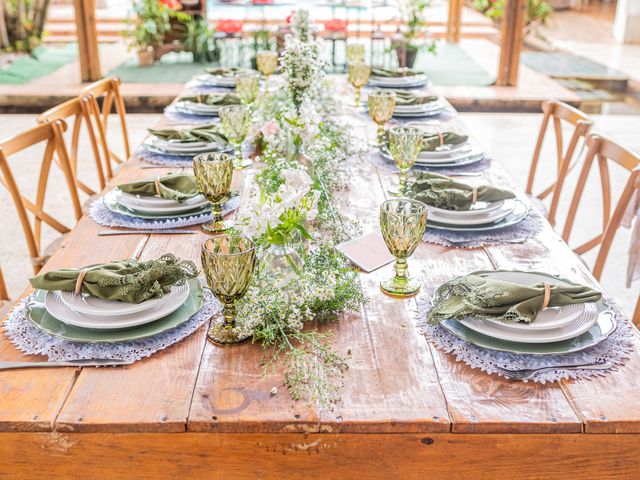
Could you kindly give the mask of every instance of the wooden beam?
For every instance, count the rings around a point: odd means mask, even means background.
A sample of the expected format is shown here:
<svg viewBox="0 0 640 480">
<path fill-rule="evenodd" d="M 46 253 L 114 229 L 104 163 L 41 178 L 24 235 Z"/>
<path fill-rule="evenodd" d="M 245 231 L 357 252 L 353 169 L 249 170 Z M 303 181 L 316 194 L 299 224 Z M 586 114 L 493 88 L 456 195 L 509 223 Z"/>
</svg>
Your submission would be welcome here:
<svg viewBox="0 0 640 480">
<path fill-rule="evenodd" d="M 524 22 L 525 18 L 526 4 L 526 0 L 506 0 L 504 15 L 502 19 L 501 36 L 501 50 L 496 85 L 503 86 L 513 86 L 517 85 L 519 69 L 520 54 L 522 49 Z"/>
<path fill-rule="evenodd" d="M 452 42 L 459 43 L 461 35 L 461 20 L 463 4 L 463 0 L 450 0 L 448 10 L 447 31 L 446 36 L 447 42 Z"/>
<path fill-rule="evenodd" d="M 82 82 L 89 82 L 99 80 L 102 76 L 100 66 L 97 35 L 95 11 L 95 0 L 74 0 L 75 19 L 79 50 L 81 77 Z"/>
</svg>

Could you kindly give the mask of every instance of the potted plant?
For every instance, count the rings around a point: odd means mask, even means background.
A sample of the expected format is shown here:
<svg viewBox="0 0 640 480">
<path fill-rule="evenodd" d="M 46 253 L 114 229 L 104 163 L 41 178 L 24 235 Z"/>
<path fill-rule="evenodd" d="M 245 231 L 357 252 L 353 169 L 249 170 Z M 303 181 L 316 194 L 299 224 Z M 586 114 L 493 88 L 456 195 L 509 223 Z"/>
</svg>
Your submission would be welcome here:
<svg viewBox="0 0 640 480">
<path fill-rule="evenodd" d="M 414 64 L 419 50 L 425 49 L 431 52 L 435 52 L 435 42 L 432 41 L 428 44 L 418 43 L 418 39 L 425 36 L 426 32 L 426 7 L 430 4 L 429 0 L 397 0 L 397 6 L 400 12 L 403 25 L 403 29 L 398 28 L 397 34 L 392 42 L 392 47 L 396 52 L 398 58 L 398 62 L 401 67 L 405 67 L 412 68 Z"/>
<path fill-rule="evenodd" d="M 136 18 L 128 24 L 133 24 L 133 28 L 126 31 L 125 34 L 129 39 L 130 47 L 136 49 L 139 57 L 139 62 L 141 66 L 148 66 L 154 63 L 154 50 L 162 45 L 164 41 L 165 34 L 170 31 L 171 27 L 172 10 L 158 0 L 136 0 L 133 4 L 133 12 Z"/>
</svg>

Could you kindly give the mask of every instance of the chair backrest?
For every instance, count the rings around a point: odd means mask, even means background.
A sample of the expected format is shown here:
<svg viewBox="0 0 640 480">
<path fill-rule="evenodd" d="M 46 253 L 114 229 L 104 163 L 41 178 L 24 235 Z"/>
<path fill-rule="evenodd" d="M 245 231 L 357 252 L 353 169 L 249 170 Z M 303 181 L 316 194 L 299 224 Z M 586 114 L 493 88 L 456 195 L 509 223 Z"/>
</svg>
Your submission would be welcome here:
<svg viewBox="0 0 640 480">
<path fill-rule="evenodd" d="M 59 120 L 55 122 L 40 125 L 10 138 L 0 141 L 0 182 L 8 189 L 13 201 L 23 228 L 35 273 L 42 265 L 42 224 L 44 223 L 61 233 L 67 233 L 69 228 L 44 211 L 44 202 L 52 164 L 54 160 L 54 153 L 64 176 L 70 196 L 76 220 L 82 216 L 81 207 L 68 155 L 64 143 L 63 134 L 66 128 L 64 121 Z M 30 147 L 42 143 L 45 149 L 38 179 L 35 202 L 24 196 L 16 180 L 10 165 L 10 157 Z M 32 225 L 28 215 L 28 211 L 34 215 L 34 221 Z"/>
<path fill-rule="evenodd" d="M 110 178 L 112 174 L 111 162 L 120 163 L 129 158 L 131 154 L 127 127 L 126 122 L 126 111 L 124 101 L 120 91 L 121 80 L 118 77 L 112 76 L 91 84 L 86 87 L 81 91 L 80 96 L 89 98 L 92 113 L 96 121 L 97 128 L 103 130 L 99 133 L 107 140 L 107 144 L 109 144 L 109 136 L 107 135 L 108 125 L 108 119 L 114 107 L 117 114 L 120 120 L 121 129 L 125 152 L 124 159 L 113 152 L 113 147 L 111 144 L 108 150 L 109 160 L 107 163 L 107 173 Z M 101 99 L 101 106 L 98 100 Z"/>
<path fill-rule="evenodd" d="M 104 173 L 108 166 L 103 165 L 103 155 L 105 164 L 109 163 L 108 157 L 109 153 L 106 141 L 102 133 L 102 129 L 97 129 L 94 125 L 90 99 L 86 96 L 71 99 L 45 112 L 38 117 L 38 123 L 53 123 L 59 120 L 63 120 L 70 125 L 69 119 L 73 118 L 73 123 L 70 144 L 67 149 L 73 174 L 78 188 L 89 195 L 93 195 L 97 192 L 80 180 L 78 172 L 78 160 L 80 133 L 84 123 L 89 139 L 99 184 L 99 190 L 103 190 L 109 177 Z"/>
<path fill-rule="evenodd" d="M 557 175 L 553 182 L 536 195 L 541 200 L 553 193 L 548 213 L 548 220 L 553 226 L 566 175 L 577 162 L 572 163 L 578 145 L 581 139 L 584 142 L 593 124 L 592 120 L 583 112 L 567 104 L 554 100 L 549 100 L 542 103 L 543 119 L 537 140 L 527 182 L 526 193 L 533 195 L 532 191 L 544 140 L 550 122 L 552 118 L 556 141 Z M 562 128 L 562 121 L 574 126 L 573 132 L 565 150 Z"/>
</svg>

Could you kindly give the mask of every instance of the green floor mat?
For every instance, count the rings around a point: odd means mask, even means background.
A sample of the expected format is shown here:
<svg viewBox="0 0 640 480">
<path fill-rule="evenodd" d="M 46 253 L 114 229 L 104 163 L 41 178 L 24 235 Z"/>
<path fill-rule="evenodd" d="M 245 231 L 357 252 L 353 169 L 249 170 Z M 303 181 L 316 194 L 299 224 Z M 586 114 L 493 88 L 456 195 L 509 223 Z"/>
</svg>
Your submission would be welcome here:
<svg viewBox="0 0 640 480">
<path fill-rule="evenodd" d="M 615 70 L 586 58 L 563 52 L 522 52 L 521 59 L 523 64 L 536 71 L 554 78 L 606 79 L 625 80 L 629 78 L 622 72 Z"/>
<path fill-rule="evenodd" d="M 0 70 L 0 84 L 24 84 L 52 73 L 70 62 L 75 61 L 78 57 L 78 51 L 76 43 L 62 46 L 40 46 L 35 49 L 32 56 L 26 55 L 18 57 L 6 68 Z"/>
<path fill-rule="evenodd" d="M 420 52 L 416 61 L 416 68 L 426 71 L 430 79 L 435 85 L 448 86 L 452 85 L 485 86 L 491 85 L 495 79 L 477 63 L 473 59 L 460 45 L 452 43 L 440 43 L 437 47 L 436 55 L 435 56 L 427 52 Z"/>
<path fill-rule="evenodd" d="M 158 63 L 151 66 L 147 66 L 143 67 L 139 66 L 137 58 L 132 58 L 109 72 L 107 75 L 118 75 L 123 82 L 140 83 L 183 83 L 188 81 L 194 76 L 198 74 L 204 73 L 204 69 L 214 65 L 198 63 L 193 63 L 191 53 L 170 53 L 163 56 Z"/>
</svg>

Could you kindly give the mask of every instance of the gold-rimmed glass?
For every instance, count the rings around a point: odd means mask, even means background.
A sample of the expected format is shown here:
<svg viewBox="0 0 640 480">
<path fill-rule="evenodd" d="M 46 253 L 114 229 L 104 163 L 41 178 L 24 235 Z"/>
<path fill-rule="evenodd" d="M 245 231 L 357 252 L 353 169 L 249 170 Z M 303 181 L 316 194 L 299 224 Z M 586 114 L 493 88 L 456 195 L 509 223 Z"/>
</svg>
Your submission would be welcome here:
<svg viewBox="0 0 640 480">
<path fill-rule="evenodd" d="M 389 152 L 399 170 L 399 186 L 397 191 L 390 191 L 391 195 L 402 196 L 406 196 L 407 192 L 408 174 L 413 167 L 420 152 L 423 144 L 423 132 L 420 128 L 407 126 L 396 126 L 391 128 L 387 132 L 387 137 Z"/>
<path fill-rule="evenodd" d="M 363 62 L 354 62 L 348 64 L 348 79 L 350 83 L 355 89 L 355 106 L 360 108 L 360 98 L 361 88 L 368 82 L 371 71 L 371 67 Z"/>
<path fill-rule="evenodd" d="M 375 90 L 369 93 L 367 102 L 369 114 L 373 121 L 378 125 L 377 134 L 377 144 L 374 146 L 382 146 L 384 134 L 384 126 L 392 117 L 395 109 L 396 101 L 396 97 L 395 92 L 386 90 Z"/>
<path fill-rule="evenodd" d="M 242 149 L 242 144 L 248 134 L 252 120 L 252 116 L 250 108 L 244 105 L 221 106 L 218 112 L 221 122 L 222 129 L 229 142 L 235 147 L 236 155 L 234 162 L 234 167 L 238 169 L 245 168 L 253 163 L 248 159 L 244 159 Z"/>
<path fill-rule="evenodd" d="M 259 92 L 259 73 L 252 71 L 238 73 L 236 76 L 236 91 L 241 101 L 244 105 L 251 106 L 255 101 Z"/>
<path fill-rule="evenodd" d="M 276 71 L 278 64 L 278 53 L 270 50 L 259 50 L 256 55 L 256 64 L 258 69 L 265 77 L 265 93 L 268 92 L 268 87 L 269 77 Z"/>
<path fill-rule="evenodd" d="M 362 44 L 348 44 L 346 48 L 347 60 L 349 63 L 356 62 L 363 62 L 365 57 L 365 46 Z"/>
<path fill-rule="evenodd" d="M 404 199 L 393 199 L 384 202 L 380 209 L 380 225 L 383 238 L 391 254 L 396 258 L 395 269 L 395 274 L 392 278 L 381 281 L 380 287 L 383 292 L 392 296 L 401 297 L 408 297 L 417 294 L 420 288 L 420 283 L 408 276 L 407 258 L 412 255 L 425 233 L 427 218 L 427 205 L 416 200 Z"/>
<path fill-rule="evenodd" d="M 223 153 L 206 153 L 194 157 L 193 162 L 194 176 L 199 190 L 211 203 L 211 209 L 213 217 L 211 222 L 201 226 L 205 232 L 216 234 L 224 231 L 232 227 L 233 223 L 229 221 L 225 221 L 222 216 L 222 212 L 223 202 L 229 197 L 233 171 L 233 160 L 230 155 Z"/>
<path fill-rule="evenodd" d="M 256 261 L 256 255 L 255 244 L 245 236 L 221 234 L 208 239 L 203 243 L 201 251 L 201 260 L 203 269 L 209 288 L 214 295 L 224 306 L 222 321 L 212 320 L 207 337 L 212 342 L 219 345 L 228 345 L 242 342 L 248 339 L 251 335 L 243 334 L 236 326 L 236 302 L 244 296 L 252 279 Z"/>
</svg>

